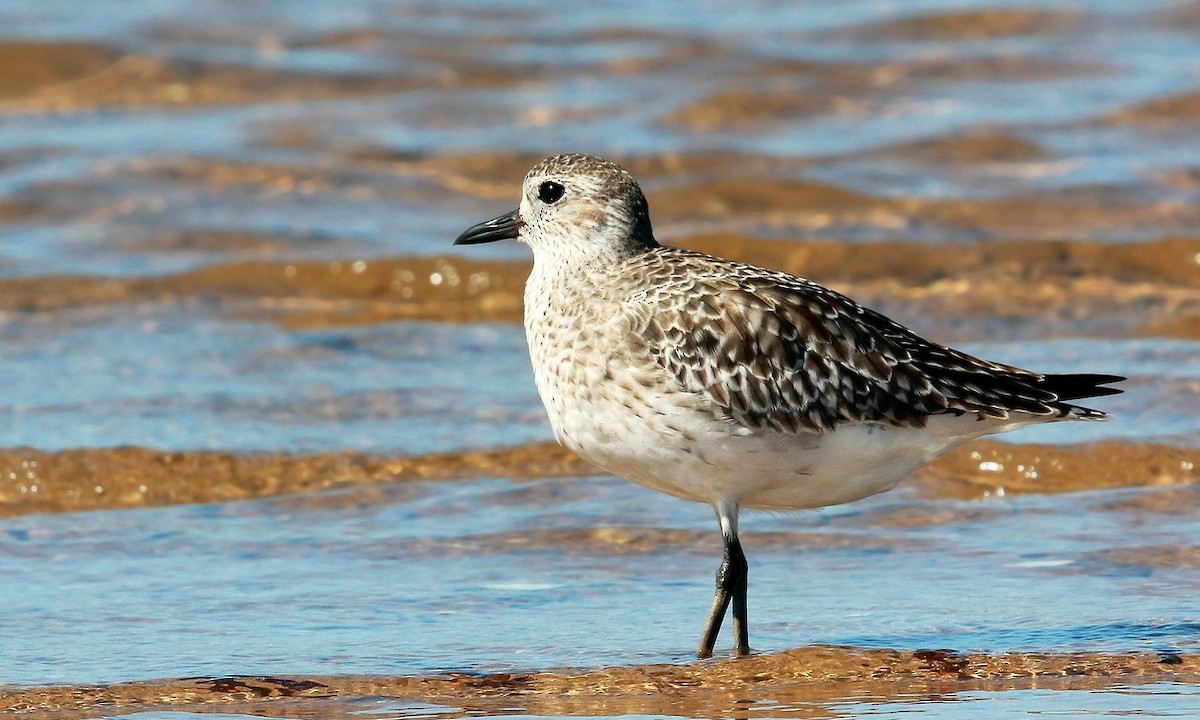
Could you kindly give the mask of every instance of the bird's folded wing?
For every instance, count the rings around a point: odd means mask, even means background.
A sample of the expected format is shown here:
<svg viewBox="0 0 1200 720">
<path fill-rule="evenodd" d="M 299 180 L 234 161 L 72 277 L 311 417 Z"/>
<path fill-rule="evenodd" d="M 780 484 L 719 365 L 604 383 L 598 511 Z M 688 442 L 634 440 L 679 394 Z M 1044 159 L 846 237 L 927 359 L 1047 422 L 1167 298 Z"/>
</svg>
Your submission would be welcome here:
<svg viewBox="0 0 1200 720">
<path fill-rule="evenodd" d="M 879 421 L 900 425 L 923 426 L 930 415 L 949 413 L 1005 418 L 1011 410 L 1047 416 L 1064 413 L 1055 393 L 1041 387 L 1042 375 L 990 362 L 926 341 L 902 326 L 820 285 L 784 274 L 733 264 L 735 280 L 691 276 L 675 295 L 676 303 L 659 303 L 653 312 L 641 313 L 635 325 L 653 358 L 686 390 L 704 394 L 729 420 L 750 428 L 794 432 L 823 432 L 847 421 Z"/>
</svg>

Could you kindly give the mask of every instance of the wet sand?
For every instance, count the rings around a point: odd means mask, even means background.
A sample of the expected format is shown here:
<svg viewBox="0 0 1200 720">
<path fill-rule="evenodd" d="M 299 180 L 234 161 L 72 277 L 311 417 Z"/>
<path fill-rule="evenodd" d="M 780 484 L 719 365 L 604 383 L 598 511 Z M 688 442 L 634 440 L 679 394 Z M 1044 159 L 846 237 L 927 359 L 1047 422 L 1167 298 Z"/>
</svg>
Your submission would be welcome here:
<svg viewBox="0 0 1200 720">
<path fill-rule="evenodd" d="M 552 477 L 581 477 L 602 472 L 556 444 L 543 443 L 496 450 L 392 458 L 346 453 L 310 456 L 159 451 L 136 447 L 48 452 L 31 449 L 0 450 L 0 517 L 28 514 L 148 507 L 188 503 L 221 503 L 340 488 L 377 486 L 414 481 L 465 481 L 494 477 L 527 480 Z M 1200 479 L 1200 449 L 1143 443 L 1111 442 L 1074 446 L 1019 444 L 983 440 L 952 451 L 919 472 L 911 483 L 928 497 L 978 499 L 997 494 L 1059 493 L 1121 488 L 1193 485 Z"/>
<path fill-rule="evenodd" d="M 1035 653 L 994 655 L 960 654 L 944 650 L 905 652 L 816 646 L 775 654 L 697 663 L 532 673 L 511 672 L 480 675 L 454 674 L 413 677 L 240 677 L 169 680 L 117 685 L 0 690 L 0 710 L 39 720 L 87 718 L 98 712 L 198 711 L 251 714 L 272 717 L 357 717 L 363 700 L 392 699 L 439 706 L 412 709 L 423 717 L 459 717 L 464 715 L 613 716 L 669 712 L 686 717 L 822 717 L 843 716 L 825 705 L 864 698 L 921 697 L 950 701 L 958 693 L 982 690 L 994 692 L 1041 688 L 1105 689 L 1165 682 L 1185 684 L 1200 683 L 1200 659 L 1193 655 L 1165 654 L 1102 655 Z"/>
</svg>

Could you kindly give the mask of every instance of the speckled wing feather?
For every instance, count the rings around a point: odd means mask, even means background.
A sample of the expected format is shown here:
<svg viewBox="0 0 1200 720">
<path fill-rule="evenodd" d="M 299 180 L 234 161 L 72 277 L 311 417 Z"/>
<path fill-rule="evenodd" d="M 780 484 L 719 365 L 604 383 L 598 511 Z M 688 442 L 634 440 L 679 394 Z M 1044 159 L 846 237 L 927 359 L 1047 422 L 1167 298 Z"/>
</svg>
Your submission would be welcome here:
<svg viewBox="0 0 1200 720">
<path fill-rule="evenodd" d="M 749 428 L 796 433 L 828 430 L 849 421 L 879 421 L 899 425 L 923 426 L 930 415 L 972 413 L 981 418 L 1005 418 L 1013 411 L 1045 416 L 1103 417 L 1102 413 L 1063 403 L 1047 378 L 1073 378 L 1084 389 L 1073 397 L 1108 394 L 1111 389 L 1095 387 L 1114 378 L 1107 376 L 1046 376 L 982 360 L 928 341 L 878 313 L 859 306 L 849 298 L 804 279 L 677 249 L 657 248 L 639 258 L 639 270 L 655 298 L 655 311 L 640 315 L 639 331 L 650 353 L 686 390 L 702 393 L 732 421 Z"/>
</svg>

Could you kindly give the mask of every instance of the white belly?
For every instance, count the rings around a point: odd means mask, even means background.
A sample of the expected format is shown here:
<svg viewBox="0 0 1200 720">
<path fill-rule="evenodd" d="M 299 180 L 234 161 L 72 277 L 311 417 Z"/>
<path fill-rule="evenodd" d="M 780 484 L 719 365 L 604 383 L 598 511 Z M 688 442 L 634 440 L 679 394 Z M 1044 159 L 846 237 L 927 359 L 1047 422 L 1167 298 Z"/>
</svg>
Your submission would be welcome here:
<svg viewBox="0 0 1200 720">
<path fill-rule="evenodd" d="M 713 504 L 730 501 L 741 506 L 772 509 L 814 508 L 854 501 L 893 488 L 921 465 L 962 440 L 924 430 L 869 423 L 845 425 L 832 432 L 792 434 L 750 431 L 695 409 L 696 398 L 684 395 L 627 404 L 593 393 L 588 401 L 560 403 L 561 412 L 554 422 L 560 441 L 589 461 L 610 472 L 650 488 L 682 498 Z M 643 408 L 637 412 L 629 404 Z"/>
</svg>

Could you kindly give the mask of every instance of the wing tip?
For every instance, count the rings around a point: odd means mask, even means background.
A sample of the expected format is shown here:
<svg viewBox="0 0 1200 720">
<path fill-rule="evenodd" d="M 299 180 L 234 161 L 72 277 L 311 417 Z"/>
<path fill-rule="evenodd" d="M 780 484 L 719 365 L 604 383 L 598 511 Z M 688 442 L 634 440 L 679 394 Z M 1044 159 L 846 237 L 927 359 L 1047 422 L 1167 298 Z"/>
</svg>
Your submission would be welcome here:
<svg viewBox="0 0 1200 720">
<path fill-rule="evenodd" d="M 1066 401 L 1122 394 L 1124 389 L 1109 386 L 1127 380 L 1125 376 L 1107 374 L 1085 373 L 1077 374 L 1054 374 L 1044 375 L 1037 384 L 1041 388 L 1054 393 L 1059 401 Z"/>
</svg>

